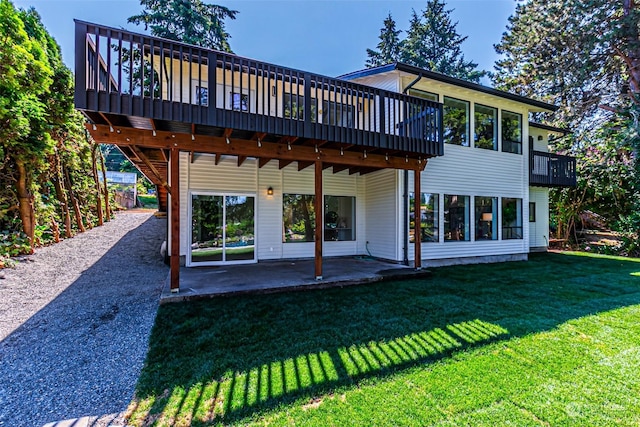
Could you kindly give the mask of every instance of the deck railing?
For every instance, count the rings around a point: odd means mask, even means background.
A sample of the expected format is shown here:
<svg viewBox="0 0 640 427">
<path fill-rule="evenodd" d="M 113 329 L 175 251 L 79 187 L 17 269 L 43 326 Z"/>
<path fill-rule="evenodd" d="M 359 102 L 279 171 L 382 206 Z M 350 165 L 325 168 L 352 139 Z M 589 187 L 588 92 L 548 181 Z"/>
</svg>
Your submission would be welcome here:
<svg viewBox="0 0 640 427">
<path fill-rule="evenodd" d="M 83 110 L 232 129 L 245 131 L 328 141 L 429 157 L 443 154 L 442 125 L 442 104 L 394 92 L 253 60 L 222 52 L 84 22 L 76 21 L 76 107 Z"/>
<path fill-rule="evenodd" d="M 538 151 L 530 151 L 530 186 L 543 186 L 547 187 L 560 186 L 576 186 L 576 160 L 574 157 Z"/>
</svg>

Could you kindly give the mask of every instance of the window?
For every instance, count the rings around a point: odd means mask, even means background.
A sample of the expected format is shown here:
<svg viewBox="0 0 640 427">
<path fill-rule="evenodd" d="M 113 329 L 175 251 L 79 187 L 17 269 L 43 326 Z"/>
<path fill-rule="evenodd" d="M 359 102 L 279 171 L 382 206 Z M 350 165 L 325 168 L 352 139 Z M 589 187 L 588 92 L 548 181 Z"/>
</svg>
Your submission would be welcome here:
<svg viewBox="0 0 640 427">
<path fill-rule="evenodd" d="M 536 206 L 535 202 L 530 202 L 529 205 L 529 222 L 536 222 Z"/>
<path fill-rule="evenodd" d="M 492 150 L 498 150 L 497 120 L 497 109 L 479 104 L 475 104 L 474 108 L 475 130 L 475 147 Z"/>
<path fill-rule="evenodd" d="M 348 127 L 353 127 L 354 119 L 354 111 L 353 106 L 329 101 L 325 101 L 323 104 L 323 123 L 328 125 Z"/>
<path fill-rule="evenodd" d="M 507 111 L 502 111 L 502 151 L 505 152 L 518 154 L 522 154 L 522 115 Z"/>
<path fill-rule="evenodd" d="M 315 213 L 314 209 L 315 195 L 283 194 L 283 242 L 287 243 L 292 242 L 310 242 L 314 241 L 315 229 Z"/>
<path fill-rule="evenodd" d="M 475 240 L 497 240 L 498 236 L 498 215 L 498 202 L 497 197 L 483 197 L 479 196 L 475 198 Z"/>
<path fill-rule="evenodd" d="M 444 124 L 443 135 L 445 143 L 464 146 L 469 146 L 469 102 L 447 97 L 444 97 L 444 111 L 443 120 Z"/>
<path fill-rule="evenodd" d="M 433 93 L 417 89 L 412 88 L 408 90 L 407 94 L 411 96 L 413 96 L 424 99 L 437 102 L 439 101 L 439 97 L 438 94 Z"/>
<path fill-rule="evenodd" d="M 438 194 L 425 193 L 421 193 L 421 213 L 420 217 L 421 225 L 421 242 L 439 242 L 438 233 L 439 203 L 439 198 Z M 409 226 L 410 240 L 412 244 L 415 240 L 415 226 L 414 193 L 410 193 L 409 199 L 410 213 L 410 222 Z"/>
<path fill-rule="evenodd" d="M 523 239 L 522 209 L 522 199 L 516 198 L 502 198 L 502 239 Z"/>
<path fill-rule="evenodd" d="M 444 241 L 470 241 L 470 215 L 469 196 L 453 195 L 445 195 L 444 204 Z"/>
<path fill-rule="evenodd" d="M 231 106 L 234 111 L 241 111 L 245 112 L 248 111 L 248 104 L 249 106 L 248 98 L 248 94 L 242 94 L 235 92 L 230 93 L 231 99 Z"/>
<path fill-rule="evenodd" d="M 284 97 L 284 117 L 291 119 L 304 120 L 304 96 L 289 93 L 285 92 Z M 311 122 L 314 123 L 316 122 L 316 116 L 317 102 L 316 98 L 311 98 Z"/>
<path fill-rule="evenodd" d="M 355 240 L 355 197 L 341 196 L 324 196 L 324 241 L 351 241 Z"/>
<path fill-rule="evenodd" d="M 206 106 L 208 106 L 208 89 L 209 88 L 196 85 L 195 91 L 196 93 L 196 101 L 197 105 Z"/>
</svg>

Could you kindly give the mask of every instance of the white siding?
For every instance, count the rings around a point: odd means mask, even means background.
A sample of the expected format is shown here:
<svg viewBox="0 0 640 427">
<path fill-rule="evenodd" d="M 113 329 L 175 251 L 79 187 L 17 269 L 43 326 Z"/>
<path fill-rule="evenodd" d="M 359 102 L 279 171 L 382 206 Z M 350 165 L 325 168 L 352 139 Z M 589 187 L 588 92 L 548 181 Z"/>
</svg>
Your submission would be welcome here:
<svg viewBox="0 0 640 427">
<path fill-rule="evenodd" d="M 282 175 L 277 161 L 271 161 L 258 170 L 258 199 L 256 233 L 257 231 L 257 255 L 259 260 L 276 259 L 282 259 Z M 275 192 L 271 196 L 267 195 L 267 190 L 271 186 Z"/>
<path fill-rule="evenodd" d="M 372 256 L 392 260 L 398 260 L 399 246 L 400 240 L 398 230 L 400 225 L 398 197 L 399 182 L 398 177 L 398 171 L 392 170 L 383 170 L 365 175 L 365 199 L 367 240 L 369 243 L 368 248 Z"/>
<path fill-rule="evenodd" d="M 549 192 L 547 188 L 531 187 L 530 190 L 530 202 L 535 202 L 535 222 L 530 222 L 530 248 L 543 248 L 548 247 L 549 229 Z"/>
</svg>

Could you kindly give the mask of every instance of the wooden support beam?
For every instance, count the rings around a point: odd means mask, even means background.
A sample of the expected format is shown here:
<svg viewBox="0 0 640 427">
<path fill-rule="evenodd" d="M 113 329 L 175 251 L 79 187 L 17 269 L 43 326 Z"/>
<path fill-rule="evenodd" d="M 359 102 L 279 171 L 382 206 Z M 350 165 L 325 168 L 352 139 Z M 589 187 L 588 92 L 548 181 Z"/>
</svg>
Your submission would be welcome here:
<svg viewBox="0 0 640 427">
<path fill-rule="evenodd" d="M 192 151 L 190 153 L 190 162 L 193 163 L 194 163 L 195 159 L 195 153 L 196 152 Z"/>
<path fill-rule="evenodd" d="M 349 167 L 349 172 L 348 170 L 349 175 L 353 175 L 359 173 L 361 169 L 358 167 Z"/>
<path fill-rule="evenodd" d="M 316 222 L 315 227 L 315 276 L 316 280 L 322 280 L 323 277 L 322 266 L 323 241 L 322 237 L 324 225 L 324 203 L 323 198 L 322 161 L 319 160 L 315 162 L 315 195 L 314 206 Z"/>
<path fill-rule="evenodd" d="M 333 165 L 332 164 L 324 163 L 323 164 L 323 170 L 325 170 L 331 168 Z"/>
<path fill-rule="evenodd" d="M 282 169 L 293 162 L 295 160 L 281 160 L 283 159 L 279 160 L 279 169 Z"/>
<path fill-rule="evenodd" d="M 111 131 L 113 131 L 113 127 L 114 128 L 111 122 L 106 116 L 104 113 L 100 112 L 98 113 L 100 116 L 106 123 L 107 123 Z"/>
<path fill-rule="evenodd" d="M 422 216 L 421 209 L 421 180 L 420 178 L 421 174 L 419 170 L 414 171 L 414 246 L 414 263 L 415 269 L 419 270 L 422 268 L 421 261 L 421 220 Z"/>
<path fill-rule="evenodd" d="M 238 156 L 237 159 L 237 166 L 239 167 L 246 161 L 247 157 L 248 156 Z"/>
<path fill-rule="evenodd" d="M 256 132 L 253 137 L 253 140 L 257 140 L 256 141 L 264 139 L 267 134 L 266 132 Z"/>
<path fill-rule="evenodd" d="M 298 137 L 288 136 L 283 136 L 279 139 L 278 143 L 281 144 L 285 144 L 289 143 L 292 144 L 298 139 Z"/>
<path fill-rule="evenodd" d="M 162 157 L 165 162 L 169 162 L 169 155 L 165 149 L 160 149 L 160 150 Z"/>
<path fill-rule="evenodd" d="M 231 128 L 225 128 L 224 132 L 223 133 L 223 138 L 229 138 L 231 135 L 233 131 L 233 129 Z"/>
<path fill-rule="evenodd" d="M 259 158 L 258 160 L 258 164 L 259 168 L 261 168 L 267 164 L 271 159 L 269 158 Z"/>
<path fill-rule="evenodd" d="M 170 288 L 172 293 L 179 291 L 180 261 L 180 212 L 179 181 L 180 174 L 179 171 L 179 148 L 172 148 L 170 158 L 170 180 L 173 191 L 170 192 L 171 204 L 171 213 L 170 218 L 171 236 L 170 249 L 171 253 L 170 262 Z"/>
<path fill-rule="evenodd" d="M 301 171 L 308 167 L 313 165 L 315 163 L 313 162 L 298 161 L 298 171 Z"/>
<path fill-rule="evenodd" d="M 87 125 L 89 132 L 97 142 L 114 144 L 119 146 L 134 145 L 146 147 L 168 149 L 176 147 L 186 151 L 192 150 L 203 153 L 213 153 L 225 155 L 254 157 L 258 158 L 262 157 L 294 161 L 313 161 L 320 160 L 327 163 L 378 169 L 387 168 L 407 170 L 423 170 L 427 161 L 414 158 L 387 156 L 383 154 L 367 154 L 366 159 L 364 153 L 353 150 L 341 152 L 339 149 L 323 148 L 316 152 L 315 147 L 296 145 L 288 149 L 287 144 L 262 142 L 262 148 L 253 143 L 249 144 L 242 140 L 230 141 L 227 145 L 225 137 L 198 135 L 193 140 L 190 134 L 175 133 L 164 131 L 157 131 L 157 137 L 152 137 L 151 131 L 147 130 L 130 128 L 117 128 L 114 132 L 110 132 L 108 126 L 97 124 L 94 132 L 92 125 Z"/>
<path fill-rule="evenodd" d="M 165 187 L 166 187 L 169 193 L 172 191 L 171 186 L 167 183 L 166 179 L 157 169 L 151 162 L 145 154 L 136 146 L 131 146 L 132 150 L 145 165 L 159 182 Z"/>
<path fill-rule="evenodd" d="M 221 159 L 221 157 L 222 155 L 218 153 L 213 154 L 215 155 L 214 165 L 218 165 Z"/>
</svg>

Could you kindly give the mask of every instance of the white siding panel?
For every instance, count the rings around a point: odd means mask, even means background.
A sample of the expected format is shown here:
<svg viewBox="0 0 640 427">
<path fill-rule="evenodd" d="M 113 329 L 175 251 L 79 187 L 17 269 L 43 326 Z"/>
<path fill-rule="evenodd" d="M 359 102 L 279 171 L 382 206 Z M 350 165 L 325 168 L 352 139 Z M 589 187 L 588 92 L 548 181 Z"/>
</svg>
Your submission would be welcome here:
<svg viewBox="0 0 640 427">
<path fill-rule="evenodd" d="M 384 170 L 365 175 L 365 181 L 366 239 L 369 243 L 369 250 L 374 257 L 394 260 L 398 260 L 399 243 L 398 226 L 399 222 L 398 213 L 398 172 L 394 170 Z"/>
<path fill-rule="evenodd" d="M 271 161 L 258 170 L 258 196 L 257 219 L 256 229 L 257 231 L 257 241 L 258 259 L 261 260 L 282 258 L 282 186 L 282 174 L 279 168 L 277 161 Z M 267 195 L 267 188 L 273 187 L 274 193 L 272 196 Z"/>
<path fill-rule="evenodd" d="M 530 223 L 530 247 L 535 248 L 548 247 L 549 229 L 549 204 L 548 189 L 533 187 L 530 190 L 530 202 L 534 202 L 536 210 L 535 215 L 536 222 Z"/>
</svg>

